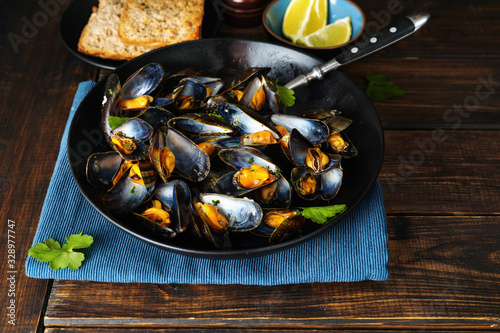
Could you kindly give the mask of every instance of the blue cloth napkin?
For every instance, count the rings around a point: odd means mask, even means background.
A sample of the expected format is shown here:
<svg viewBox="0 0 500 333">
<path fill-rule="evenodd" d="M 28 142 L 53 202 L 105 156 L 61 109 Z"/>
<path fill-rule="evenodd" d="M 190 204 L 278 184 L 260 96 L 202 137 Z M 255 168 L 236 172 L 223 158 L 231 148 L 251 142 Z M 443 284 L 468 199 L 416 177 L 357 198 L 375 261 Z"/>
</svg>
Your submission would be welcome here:
<svg viewBox="0 0 500 333">
<path fill-rule="evenodd" d="M 388 245 L 387 225 L 383 197 L 378 180 L 371 191 L 358 207 L 337 224 L 318 236 L 290 249 L 264 256 L 246 259 L 225 260 L 201 259 L 174 253 L 144 243 L 115 227 L 92 208 L 80 192 L 71 175 L 66 154 L 69 125 L 78 105 L 95 83 L 88 81 L 80 83 L 63 136 L 57 161 L 45 200 L 33 244 L 52 238 L 63 244 L 67 235 L 83 232 L 94 237 L 92 247 L 82 250 L 86 259 L 78 270 L 65 269 L 53 270 L 46 264 L 28 256 L 25 267 L 27 276 L 35 278 L 123 282 L 214 284 L 274 285 L 315 282 L 344 282 L 368 280 L 385 280 L 389 278 L 388 261 Z"/>
</svg>

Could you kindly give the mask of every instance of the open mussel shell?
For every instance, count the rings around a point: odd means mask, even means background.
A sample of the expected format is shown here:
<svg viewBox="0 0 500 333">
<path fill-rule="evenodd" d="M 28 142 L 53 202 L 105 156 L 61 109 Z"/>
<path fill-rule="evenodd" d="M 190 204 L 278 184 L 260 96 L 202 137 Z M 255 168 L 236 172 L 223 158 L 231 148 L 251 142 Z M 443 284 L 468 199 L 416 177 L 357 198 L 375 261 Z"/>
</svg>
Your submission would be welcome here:
<svg viewBox="0 0 500 333">
<path fill-rule="evenodd" d="M 320 173 L 311 173 L 307 168 L 297 167 L 292 170 L 291 177 L 291 182 L 293 185 L 295 192 L 302 198 L 306 200 L 312 200 L 321 199 L 327 201 L 333 199 L 337 194 L 342 184 L 343 170 L 338 163 L 336 166 Z"/>
<path fill-rule="evenodd" d="M 288 238 L 298 235 L 302 229 L 305 223 L 305 218 L 300 214 L 293 217 L 288 218 L 279 225 L 269 237 L 269 242 L 273 244 L 279 243 Z"/>
<path fill-rule="evenodd" d="M 148 190 L 140 173 L 139 165 L 137 164 L 126 171 L 126 172 L 114 186 L 103 195 L 102 199 L 104 206 L 114 213 L 123 214 L 130 212 L 137 208 L 144 201 L 148 194 Z"/>
<path fill-rule="evenodd" d="M 201 82 L 210 90 L 212 95 L 217 93 L 223 84 L 220 77 L 208 76 L 197 70 L 191 69 L 187 69 L 178 72 L 169 76 L 165 78 L 161 84 L 161 90 L 160 94 L 165 94 L 173 90 L 179 86 L 180 81 L 186 78 L 192 78 L 197 80 Z"/>
<path fill-rule="evenodd" d="M 200 182 L 207 176 L 210 170 L 210 159 L 209 155 L 191 140 L 176 130 L 171 128 L 166 131 L 164 144 L 175 155 L 175 167 L 174 172 L 183 178 L 195 182 Z"/>
<path fill-rule="evenodd" d="M 295 128 L 290 132 L 288 143 L 288 149 L 286 155 L 291 161 L 291 162 L 300 167 L 307 168 L 312 172 L 317 172 L 326 170 L 331 168 L 338 164 L 341 158 L 339 155 L 329 154 L 324 153 L 316 147 Z M 312 168 L 311 155 L 310 155 L 312 149 L 313 152 L 315 149 L 317 153 L 328 159 L 327 164 L 320 167 L 316 169 Z"/>
<path fill-rule="evenodd" d="M 301 214 L 300 210 L 290 209 L 265 209 L 263 212 L 263 217 L 261 222 L 257 228 L 251 232 L 260 236 L 269 237 L 269 243 L 278 243 L 290 237 L 298 234 L 302 228 L 305 222 L 305 218 Z"/>
<path fill-rule="evenodd" d="M 148 155 L 148 149 L 144 142 L 145 141 L 149 140 L 153 132 L 153 127 L 143 120 L 138 118 L 131 118 L 124 123 L 108 132 L 105 131 L 105 136 L 109 144 L 114 150 L 120 154 L 123 159 L 130 160 L 140 160 L 144 158 Z M 105 122 L 108 123 L 108 118 Z"/>
<path fill-rule="evenodd" d="M 251 147 L 247 147 L 241 146 L 243 147 L 221 149 L 218 153 L 220 159 L 226 164 L 237 170 L 251 166 L 252 164 L 256 164 L 261 165 L 267 168 L 271 173 L 275 174 L 279 174 L 279 169 L 270 158 L 259 150 L 255 148 Z"/>
<path fill-rule="evenodd" d="M 90 156 L 87 161 L 86 170 L 86 174 L 88 182 L 92 185 L 97 188 L 108 188 L 112 187 L 114 179 L 121 167 L 123 160 L 121 156 L 116 152 L 110 151 L 108 152 L 101 152 L 95 153 Z"/>
<path fill-rule="evenodd" d="M 264 75 L 270 72 L 271 68 L 267 67 L 253 67 L 249 68 L 226 80 L 220 90 L 220 93 L 224 93 L 230 90 L 239 88 L 243 87 L 243 88 L 247 86 L 249 81 L 255 76 Z"/>
<path fill-rule="evenodd" d="M 184 181 L 178 180 L 174 180 L 167 183 L 161 183 L 157 185 L 153 195 L 164 204 L 170 208 L 169 212 L 171 216 L 172 225 L 169 227 L 179 233 L 185 231 L 191 221 L 191 213 L 192 209 L 191 204 L 191 193 L 189 187 Z"/>
<path fill-rule="evenodd" d="M 151 94 L 157 87 L 162 80 L 163 79 L 164 71 L 163 67 L 159 64 L 155 63 L 151 63 L 139 69 L 126 80 L 120 92 L 121 98 L 124 102 L 124 100 L 134 99 L 141 96 Z"/>
<path fill-rule="evenodd" d="M 178 87 L 182 87 L 177 96 L 177 98 L 183 98 L 188 96 L 192 97 L 196 100 L 200 101 L 204 100 L 207 96 L 207 89 L 204 83 L 194 78 L 190 77 L 186 77 L 180 81 Z"/>
<path fill-rule="evenodd" d="M 280 177 L 280 169 L 272 162 L 270 158 L 257 149 L 249 147 L 233 148 L 221 149 L 218 154 L 222 161 L 236 170 L 225 174 L 217 180 L 216 187 L 220 193 L 224 193 L 240 197 L 249 193 L 267 186 L 277 181 Z M 250 185 L 243 185 L 240 181 L 240 174 L 244 172 L 245 180 Z"/>
<path fill-rule="evenodd" d="M 204 240 L 208 241 L 211 245 L 218 249 L 227 250 L 231 249 L 231 243 L 228 230 L 223 231 L 225 232 L 220 233 L 213 231 L 208 225 L 200 216 L 196 210 L 193 210 L 194 221 L 195 223 L 191 224 L 194 235 L 199 238 L 201 234 Z"/>
<path fill-rule="evenodd" d="M 219 178 L 216 182 L 215 187 L 219 193 L 221 193 L 237 197 L 241 197 L 246 196 L 250 193 L 261 189 L 277 181 L 278 177 L 275 177 L 271 180 L 267 182 L 257 186 L 246 188 L 238 185 L 234 178 L 238 178 L 238 173 L 240 170 L 236 171 L 232 171 L 225 174 Z"/>
<path fill-rule="evenodd" d="M 148 156 L 149 151 L 147 146 L 143 141 L 136 139 L 128 138 L 118 134 L 114 134 L 111 136 L 112 144 L 112 148 L 121 155 L 122 158 L 127 160 L 136 161 L 141 160 Z M 131 146 L 134 149 L 130 149 Z"/>
<path fill-rule="evenodd" d="M 239 136 L 232 137 L 228 136 L 224 136 L 217 139 L 210 143 L 218 149 L 232 148 L 236 148 L 241 146 L 240 141 L 241 143 L 241 137 Z"/>
<path fill-rule="evenodd" d="M 169 225 L 159 223 L 145 216 L 146 211 L 153 206 L 151 203 L 153 201 L 148 201 L 140 206 L 137 210 L 133 212 L 133 216 L 134 216 L 137 222 L 145 228 L 151 230 L 154 234 L 164 238 L 172 238 L 176 236 L 177 232 L 171 228 L 171 224 Z M 170 212 L 170 208 L 163 204 L 161 204 L 161 208 L 157 208 L 167 213 L 171 218 Z"/>
<path fill-rule="evenodd" d="M 163 151 L 169 148 L 164 149 L 166 146 L 166 127 L 163 127 L 155 131 L 150 141 L 149 154 L 149 159 L 155 168 L 158 174 L 163 181 L 163 182 L 167 183 L 170 176 L 173 170 L 172 166 L 169 164 L 175 163 L 175 155 L 173 159 L 170 151 Z"/>
<path fill-rule="evenodd" d="M 196 144 L 203 150 L 208 154 L 211 159 L 216 156 L 217 156 L 218 150 L 223 147 L 214 144 L 214 143 L 220 140 L 224 139 L 231 138 L 230 136 L 200 136 L 196 137 L 191 138 L 195 144 Z"/>
<path fill-rule="evenodd" d="M 292 200 L 292 193 L 293 193 L 291 185 L 285 177 L 281 176 L 276 181 L 253 192 L 252 193 L 254 200 L 260 204 L 262 208 L 289 208 Z"/>
<path fill-rule="evenodd" d="M 191 113 L 176 117 L 172 119 L 168 122 L 168 126 L 177 130 L 190 137 L 211 136 L 227 136 L 232 135 L 236 132 L 232 127 L 227 124 L 217 120 L 206 114 L 199 114 Z"/>
<path fill-rule="evenodd" d="M 338 133 L 342 132 L 350 126 L 353 120 L 342 116 L 341 117 L 341 112 L 337 110 L 314 109 L 304 112 L 300 117 L 306 118 L 315 119 L 323 121 L 328 127 L 330 132 L 330 135 L 334 133 Z"/>
<path fill-rule="evenodd" d="M 196 144 L 188 138 L 176 130 L 171 128 L 162 127 L 152 137 L 150 148 L 149 157 L 163 181 L 168 183 L 168 178 L 174 173 L 187 180 L 198 182 L 202 181 L 208 174 L 210 170 L 210 158 L 208 154 Z M 175 166 L 171 169 L 165 164 L 162 155 L 163 150 L 168 150 L 175 158 Z"/>
<path fill-rule="evenodd" d="M 143 180 L 147 190 L 148 194 L 149 197 L 153 195 L 158 177 L 155 168 L 151 162 L 147 160 L 141 160 L 138 162 L 139 166 Z"/>
<path fill-rule="evenodd" d="M 236 104 L 228 103 L 223 103 L 219 105 L 219 113 L 228 123 L 239 131 L 243 135 L 264 131 L 270 132 L 275 140 L 281 139 L 281 134 L 270 124 L 266 124 L 267 122 L 265 119 L 248 109 Z"/>
<path fill-rule="evenodd" d="M 358 154 L 357 148 L 354 145 L 345 132 L 341 132 L 337 133 L 334 133 L 330 135 L 325 144 L 327 148 L 327 150 L 339 155 L 345 158 L 349 158 L 357 156 Z"/>
<path fill-rule="evenodd" d="M 166 126 L 169 120 L 175 117 L 173 113 L 161 107 L 150 107 L 145 110 L 145 112 L 139 117 L 152 126 L 153 130 L 157 130 L 163 126 Z"/>
<path fill-rule="evenodd" d="M 176 113 L 187 113 L 192 112 L 203 111 L 205 107 L 205 100 L 209 93 L 204 83 L 194 78 L 188 77 L 181 79 L 177 87 L 166 96 L 164 97 L 173 99 L 174 102 L 170 105 L 175 109 Z"/>
<path fill-rule="evenodd" d="M 266 98 L 267 104 L 269 108 L 273 113 L 277 113 L 279 112 L 281 99 L 279 94 L 277 84 L 265 76 L 264 76 L 263 80 L 263 84 L 266 95 Z"/>
<path fill-rule="evenodd" d="M 200 201 L 205 204 L 211 204 L 216 206 L 228 221 L 228 231 L 240 232 L 249 231 L 255 229 L 260 224 L 262 217 L 262 209 L 255 201 L 245 198 L 237 198 L 225 195 L 213 193 L 202 193 L 199 197 Z"/>
<path fill-rule="evenodd" d="M 245 89 L 238 103 L 257 111 L 262 112 L 266 112 L 270 111 L 274 113 L 278 113 L 280 101 L 278 89 L 275 83 L 268 79 L 264 74 L 260 76 L 254 76 Z"/>
<path fill-rule="evenodd" d="M 142 119 L 138 118 L 131 118 L 121 125 L 112 130 L 111 135 L 116 134 L 120 135 L 127 138 L 136 139 L 140 141 L 144 141 L 149 140 L 153 132 L 153 127 L 149 123 Z"/>
<path fill-rule="evenodd" d="M 110 139 L 112 129 L 110 125 L 108 120 L 110 116 L 121 116 L 120 112 L 120 108 L 118 104 L 120 100 L 120 94 L 121 86 L 119 78 L 116 74 L 112 73 L 106 81 L 105 86 L 105 90 L 102 103 L 101 112 L 101 127 L 103 131 L 108 142 L 112 146 Z"/>
<path fill-rule="evenodd" d="M 272 114 L 271 117 L 271 121 L 276 125 L 282 126 L 290 133 L 294 128 L 303 135 L 308 141 L 314 145 L 322 143 L 326 141 L 328 137 L 330 132 L 328 127 L 326 123 L 320 120 L 313 119 L 309 119 L 296 116 L 281 114 Z"/>
</svg>

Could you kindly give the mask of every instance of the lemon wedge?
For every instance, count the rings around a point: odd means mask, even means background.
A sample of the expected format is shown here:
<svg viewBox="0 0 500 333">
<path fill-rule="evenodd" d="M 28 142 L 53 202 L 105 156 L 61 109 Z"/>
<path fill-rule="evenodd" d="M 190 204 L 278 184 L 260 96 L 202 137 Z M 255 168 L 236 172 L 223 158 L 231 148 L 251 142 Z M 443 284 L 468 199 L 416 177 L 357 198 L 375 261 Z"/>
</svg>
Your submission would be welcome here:
<svg viewBox="0 0 500 333">
<path fill-rule="evenodd" d="M 296 43 L 305 45 L 311 47 L 330 47 L 340 45 L 345 43 L 349 41 L 351 37 L 352 33 L 351 18 L 346 16 L 345 18 L 339 19 L 334 22 L 304 37 L 297 40 Z"/>
<path fill-rule="evenodd" d="M 327 0 L 291 0 L 285 12 L 283 22 L 282 29 L 283 35 L 294 43 L 298 40 L 326 26 L 328 13 Z"/>
</svg>

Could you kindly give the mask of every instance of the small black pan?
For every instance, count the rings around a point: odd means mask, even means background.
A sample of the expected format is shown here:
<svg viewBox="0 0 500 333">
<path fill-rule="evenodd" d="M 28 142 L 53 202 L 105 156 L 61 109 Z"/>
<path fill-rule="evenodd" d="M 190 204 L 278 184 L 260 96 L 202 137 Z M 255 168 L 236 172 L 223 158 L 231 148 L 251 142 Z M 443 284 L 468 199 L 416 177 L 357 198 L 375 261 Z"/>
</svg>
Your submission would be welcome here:
<svg viewBox="0 0 500 333">
<path fill-rule="evenodd" d="M 230 251 L 217 250 L 201 245 L 200 242 L 186 235 L 168 240 L 162 239 L 150 231 L 139 228 L 131 216 L 112 214 L 104 208 L 98 199 L 98 192 L 88 184 L 85 175 L 85 163 L 89 155 L 97 151 L 110 151 L 103 137 L 99 137 L 99 127 L 100 111 L 106 78 L 99 82 L 89 93 L 78 108 L 71 124 L 68 141 L 68 155 L 73 176 L 82 193 L 95 209 L 117 227 L 138 238 L 160 248 L 194 256 L 226 259 L 261 255 L 287 248 L 311 238 L 330 227 L 355 208 L 368 192 L 377 178 L 383 161 L 384 145 L 383 131 L 377 112 L 363 91 L 338 70 L 324 75 L 322 80 L 312 81 L 306 86 L 296 90 L 297 103 L 286 112 L 296 114 L 313 108 L 336 109 L 342 111 L 344 116 L 353 120 L 353 124 L 347 129 L 347 134 L 359 151 L 359 156 L 343 160 L 344 178 L 341 189 L 331 204 L 342 203 L 347 205 L 347 211 L 327 225 L 308 225 L 302 236 L 274 245 L 260 243 L 240 245 L 235 244 Z M 174 73 L 187 68 L 202 69 L 214 75 L 226 76 L 231 71 L 239 72 L 248 67 L 268 67 L 273 68 L 268 75 L 279 83 L 284 84 L 301 74 L 306 73 L 312 68 L 322 64 L 321 60 L 289 48 L 268 43 L 236 39 L 205 39 L 197 41 L 183 43 L 159 49 L 139 57 L 122 65 L 114 71 L 123 82 L 127 77 L 146 64 L 154 62 L 162 64 L 168 73 Z M 319 205 L 316 201 L 310 205 Z"/>
</svg>

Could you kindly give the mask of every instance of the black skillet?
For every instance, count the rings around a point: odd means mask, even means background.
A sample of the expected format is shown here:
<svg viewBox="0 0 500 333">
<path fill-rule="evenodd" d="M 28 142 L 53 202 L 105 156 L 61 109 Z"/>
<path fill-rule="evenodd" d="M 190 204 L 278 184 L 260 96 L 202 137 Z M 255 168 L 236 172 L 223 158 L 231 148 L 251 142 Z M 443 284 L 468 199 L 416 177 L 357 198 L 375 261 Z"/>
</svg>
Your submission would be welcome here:
<svg viewBox="0 0 500 333">
<path fill-rule="evenodd" d="M 325 63 L 316 58 L 292 49 L 267 43 L 234 39 L 206 39 L 173 45 L 148 53 L 118 67 L 115 71 L 122 82 L 138 69 L 149 63 L 159 63 L 171 74 L 187 68 L 198 69 L 223 78 L 251 67 L 270 67 L 269 77 L 295 89 L 296 102 L 294 106 L 283 111 L 294 115 L 310 109 L 337 109 L 354 122 L 345 131 L 360 153 L 356 158 L 343 159 L 342 165 L 344 172 L 343 183 L 337 196 L 329 202 L 310 202 L 299 204 L 312 206 L 338 204 L 347 204 L 347 210 L 324 226 L 309 222 L 300 236 L 276 245 L 270 245 L 247 232 L 234 238 L 233 249 L 229 251 L 215 250 L 184 232 L 173 239 L 163 239 L 151 230 L 140 227 L 130 214 L 117 215 L 105 210 L 99 199 L 99 193 L 88 184 L 85 175 L 85 161 L 95 151 L 110 151 L 99 128 L 100 112 L 106 78 L 101 81 L 90 91 L 76 112 L 71 124 L 68 141 L 68 156 L 72 174 L 83 195 L 98 212 L 116 226 L 141 240 L 166 250 L 200 257 L 224 259 L 257 256 L 288 248 L 311 238 L 326 230 L 352 211 L 366 195 L 377 178 L 383 161 L 384 147 L 383 132 L 378 114 L 362 90 L 339 71 L 332 70 L 373 52 L 411 34 L 426 22 L 430 15 L 426 14 L 409 17 L 380 31 L 379 35 L 347 49 L 335 59 Z"/>
<path fill-rule="evenodd" d="M 304 87 L 296 90 L 296 104 L 286 112 L 295 113 L 314 108 L 335 109 L 341 110 L 344 116 L 353 120 L 353 124 L 348 128 L 347 133 L 359 152 L 359 157 L 343 160 L 344 178 L 342 186 L 338 194 L 330 204 L 342 203 L 347 205 L 347 210 L 332 222 L 326 225 L 309 224 L 301 236 L 276 245 L 269 245 L 264 242 L 256 242 L 252 236 L 242 236 L 230 251 L 215 250 L 185 234 L 169 240 L 162 239 L 149 230 L 141 229 L 130 215 L 118 215 L 111 213 L 105 209 L 98 198 L 99 193 L 88 184 L 85 175 L 85 163 L 89 155 L 97 151 L 110 151 L 99 129 L 100 108 L 104 92 L 104 79 L 99 82 L 89 93 L 78 108 L 71 124 L 68 141 L 68 156 L 73 176 L 82 193 L 97 211 L 117 227 L 146 242 L 164 249 L 195 256 L 217 258 L 238 258 L 265 254 L 290 247 L 306 240 L 322 232 L 351 212 L 366 195 L 377 178 L 382 164 L 384 147 L 383 132 L 377 112 L 362 90 L 338 70 L 328 74 L 320 81 L 315 81 Z M 320 64 L 321 60 L 292 49 L 267 43 L 234 39 L 206 39 L 197 41 L 183 43 L 163 48 L 144 55 L 124 64 L 115 70 L 122 82 L 139 68 L 149 63 L 155 62 L 163 65 L 167 72 L 174 73 L 186 68 L 202 69 L 215 75 L 225 76 L 232 71 L 238 72 L 249 67 L 272 67 L 269 76 L 282 84 Z M 326 204 L 314 202 L 310 205 Z"/>
</svg>

